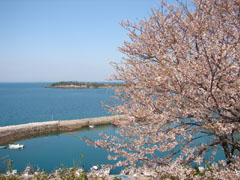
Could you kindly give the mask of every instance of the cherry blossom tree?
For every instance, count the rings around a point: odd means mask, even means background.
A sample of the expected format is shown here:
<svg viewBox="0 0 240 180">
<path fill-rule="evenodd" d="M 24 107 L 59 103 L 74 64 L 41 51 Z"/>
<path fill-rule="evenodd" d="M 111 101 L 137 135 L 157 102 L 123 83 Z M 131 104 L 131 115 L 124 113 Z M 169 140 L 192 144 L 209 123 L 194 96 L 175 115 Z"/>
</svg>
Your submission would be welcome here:
<svg viewBox="0 0 240 180">
<path fill-rule="evenodd" d="M 146 166 L 159 173 L 180 173 L 180 168 L 194 162 L 198 164 L 205 163 L 212 163 L 215 155 L 219 151 L 224 153 L 223 162 L 224 166 L 235 167 L 234 163 L 239 163 L 240 141 L 239 135 L 240 123 L 240 0 L 195 0 L 190 8 L 179 2 L 174 5 L 169 5 L 162 1 L 159 8 L 154 7 L 149 18 L 134 23 L 127 21 L 122 22 L 122 26 L 128 30 L 129 41 L 125 41 L 123 46 L 118 49 L 125 55 L 121 63 L 114 64 L 116 72 L 111 79 L 125 82 L 125 86 L 116 91 L 116 97 L 124 103 L 110 107 L 111 112 L 125 115 L 118 123 L 120 136 L 116 137 L 103 134 L 104 140 L 95 141 L 96 146 L 116 153 L 116 156 L 109 156 L 109 159 L 117 159 L 123 156 L 124 160 L 118 162 L 116 166 L 136 167 L 136 164 Z M 204 156 L 207 152 L 212 156 Z"/>
</svg>

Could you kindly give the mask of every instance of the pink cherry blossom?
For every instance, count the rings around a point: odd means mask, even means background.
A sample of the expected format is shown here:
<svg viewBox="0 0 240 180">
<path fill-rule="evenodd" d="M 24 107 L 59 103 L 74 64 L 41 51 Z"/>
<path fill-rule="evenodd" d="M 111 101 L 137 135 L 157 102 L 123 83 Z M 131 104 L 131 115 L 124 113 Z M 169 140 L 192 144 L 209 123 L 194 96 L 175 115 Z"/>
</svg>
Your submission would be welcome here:
<svg viewBox="0 0 240 180">
<path fill-rule="evenodd" d="M 124 55 L 121 63 L 113 64 L 117 72 L 112 76 L 112 80 L 125 82 L 125 86 L 116 91 L 116 98 L 123 102 L 109 107 L 110 112 L 126 115 L 119 122 L 119 133 L 122 138 L 105 136 L 105 141 L 101 140 L 94 142 L 99 147 L 104 148 L 117 154 L 125 160 L 117 162 L 116 166 L 125 165 L 135 167 L 138 162 L 156 172 L 158 177 L 170 177 L 180 179 L 199 179 L 203 178 L 224 179 L 240 179 L 239 161 L 240 143 L 239 136 L 240 120 L 240 0 L 195 0 L 190 8 L 179 2 L 174 5 L 167 5 L 163 0 L 159 7 L 153 7 L 151 16 L 135 23 L 128 21 L 122 21 L 122 26 L 127 30 L 130 40 L 125 42 L 119 49 Z M 208 161 L 209 168 L 204 171 L 204 175 L 197 174 L 197 170 L 188 166 L 192 162 L 200 163 Z M 225 156 L 224 163 L 211 164 L 217 151 L 223 151 Z M 208 160 L 204 154 L 212 150 L 212 156 Z M 116 159 L 116 156 L 111 158 Z"/>
</svg>

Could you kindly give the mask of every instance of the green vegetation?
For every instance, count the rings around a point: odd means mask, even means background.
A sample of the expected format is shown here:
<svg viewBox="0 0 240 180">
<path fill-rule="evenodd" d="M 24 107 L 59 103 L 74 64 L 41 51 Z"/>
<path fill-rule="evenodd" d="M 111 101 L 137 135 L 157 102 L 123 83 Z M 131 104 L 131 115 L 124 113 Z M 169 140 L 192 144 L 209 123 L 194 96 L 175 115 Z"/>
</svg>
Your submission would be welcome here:
<svg viewBox="0 0 240 180">
<path fill-rule="evenodd" d="M 22 180 L 26 179 L 33 180 L 48 180 L 52 179 L 71 180 L 88 180 L 87 173 L 84 171 L 83 170 L 80 174 L 76 174 L 77 170 L 77 168 L 73 168 L 71 169 L 66 171 L 62 171 L 57 175 L 52 174 L 48 174 L 43 171 L 44 172 L 34 172 L 36 173 L 31 175 L 25 176 L 24 174 L 12 175 L 8 176 L 4 175 L 0 175 L 0 180 Z"/>
<path fill-rule="evenodd" d="M 116 88 L 121 87 L 125 84 L 121 83 L 104 83 L 88 82 L 84 82 L 68 81 L 60 81 L 62 82 L 57 82 L 50 85 L 51 86 L 46 86 L 46 88 Z"/>
</svg>

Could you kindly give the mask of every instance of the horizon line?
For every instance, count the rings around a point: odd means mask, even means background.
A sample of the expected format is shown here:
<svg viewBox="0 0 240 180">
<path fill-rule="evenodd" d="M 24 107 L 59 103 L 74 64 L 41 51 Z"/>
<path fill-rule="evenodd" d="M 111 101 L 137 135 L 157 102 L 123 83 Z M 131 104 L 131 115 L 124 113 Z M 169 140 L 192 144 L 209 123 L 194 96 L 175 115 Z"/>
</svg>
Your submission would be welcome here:
<svg viewBox="0 0 240 180">
<path fill-rule="evenodd" d="M 63 82 L 119 82 L 117 81 L 78 81 L 69 80 L 65 81 L 0 81 L 0 83 L 48 83 Z"/>
</svg>

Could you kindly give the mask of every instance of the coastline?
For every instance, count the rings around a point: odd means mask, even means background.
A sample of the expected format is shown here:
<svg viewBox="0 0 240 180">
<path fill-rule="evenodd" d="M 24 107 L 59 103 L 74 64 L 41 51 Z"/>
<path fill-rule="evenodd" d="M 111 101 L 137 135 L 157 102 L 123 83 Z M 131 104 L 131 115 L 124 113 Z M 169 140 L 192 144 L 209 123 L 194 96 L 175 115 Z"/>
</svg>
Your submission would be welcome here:
<svg viewBox="0 0 240 180">
<path fill-rule="evenodd" d="M 113 88 L 112 89 L 120 87 L 118 86 L 100 86 L 96 87 L 92 86 L 87 87 L 85 86 L 46 86 L 43 88 L 50 88 L 65 89 L 103 89 L 104 88 L 109 89 Z"/>
<path fill-rule="evenodd" d="M 55 133 L 62 132 L 69 132 L 76 131 L 84 127 L 91 125 L 103 125 L 108 124 L 112 121 L 119 120 L 125 116 L 123 115 L 121 116 L 108 116 L 92 118 L 78 119 L 72 120 L 54 121 L 40 122 L 23 124 L 17 125 L 13 125 L 0 127 L 0 145 L 4 145 L 20 140 L 27 138 Z"/>
<path fill-rule="evenodd" d="M 123 86 L 123 84 L 119 84 L 118 82 L 118 84 L 100 83 L 83 82 L 66 81 L 62 81 L 60 82 L 52 83 L 51 85 L 47 86 L 44 87 L 47 88 L 54 88 L 71 89 L 90 89 L 107 88 L 107 89 L 114 88 L 118 88 Z"/>
</svg>

